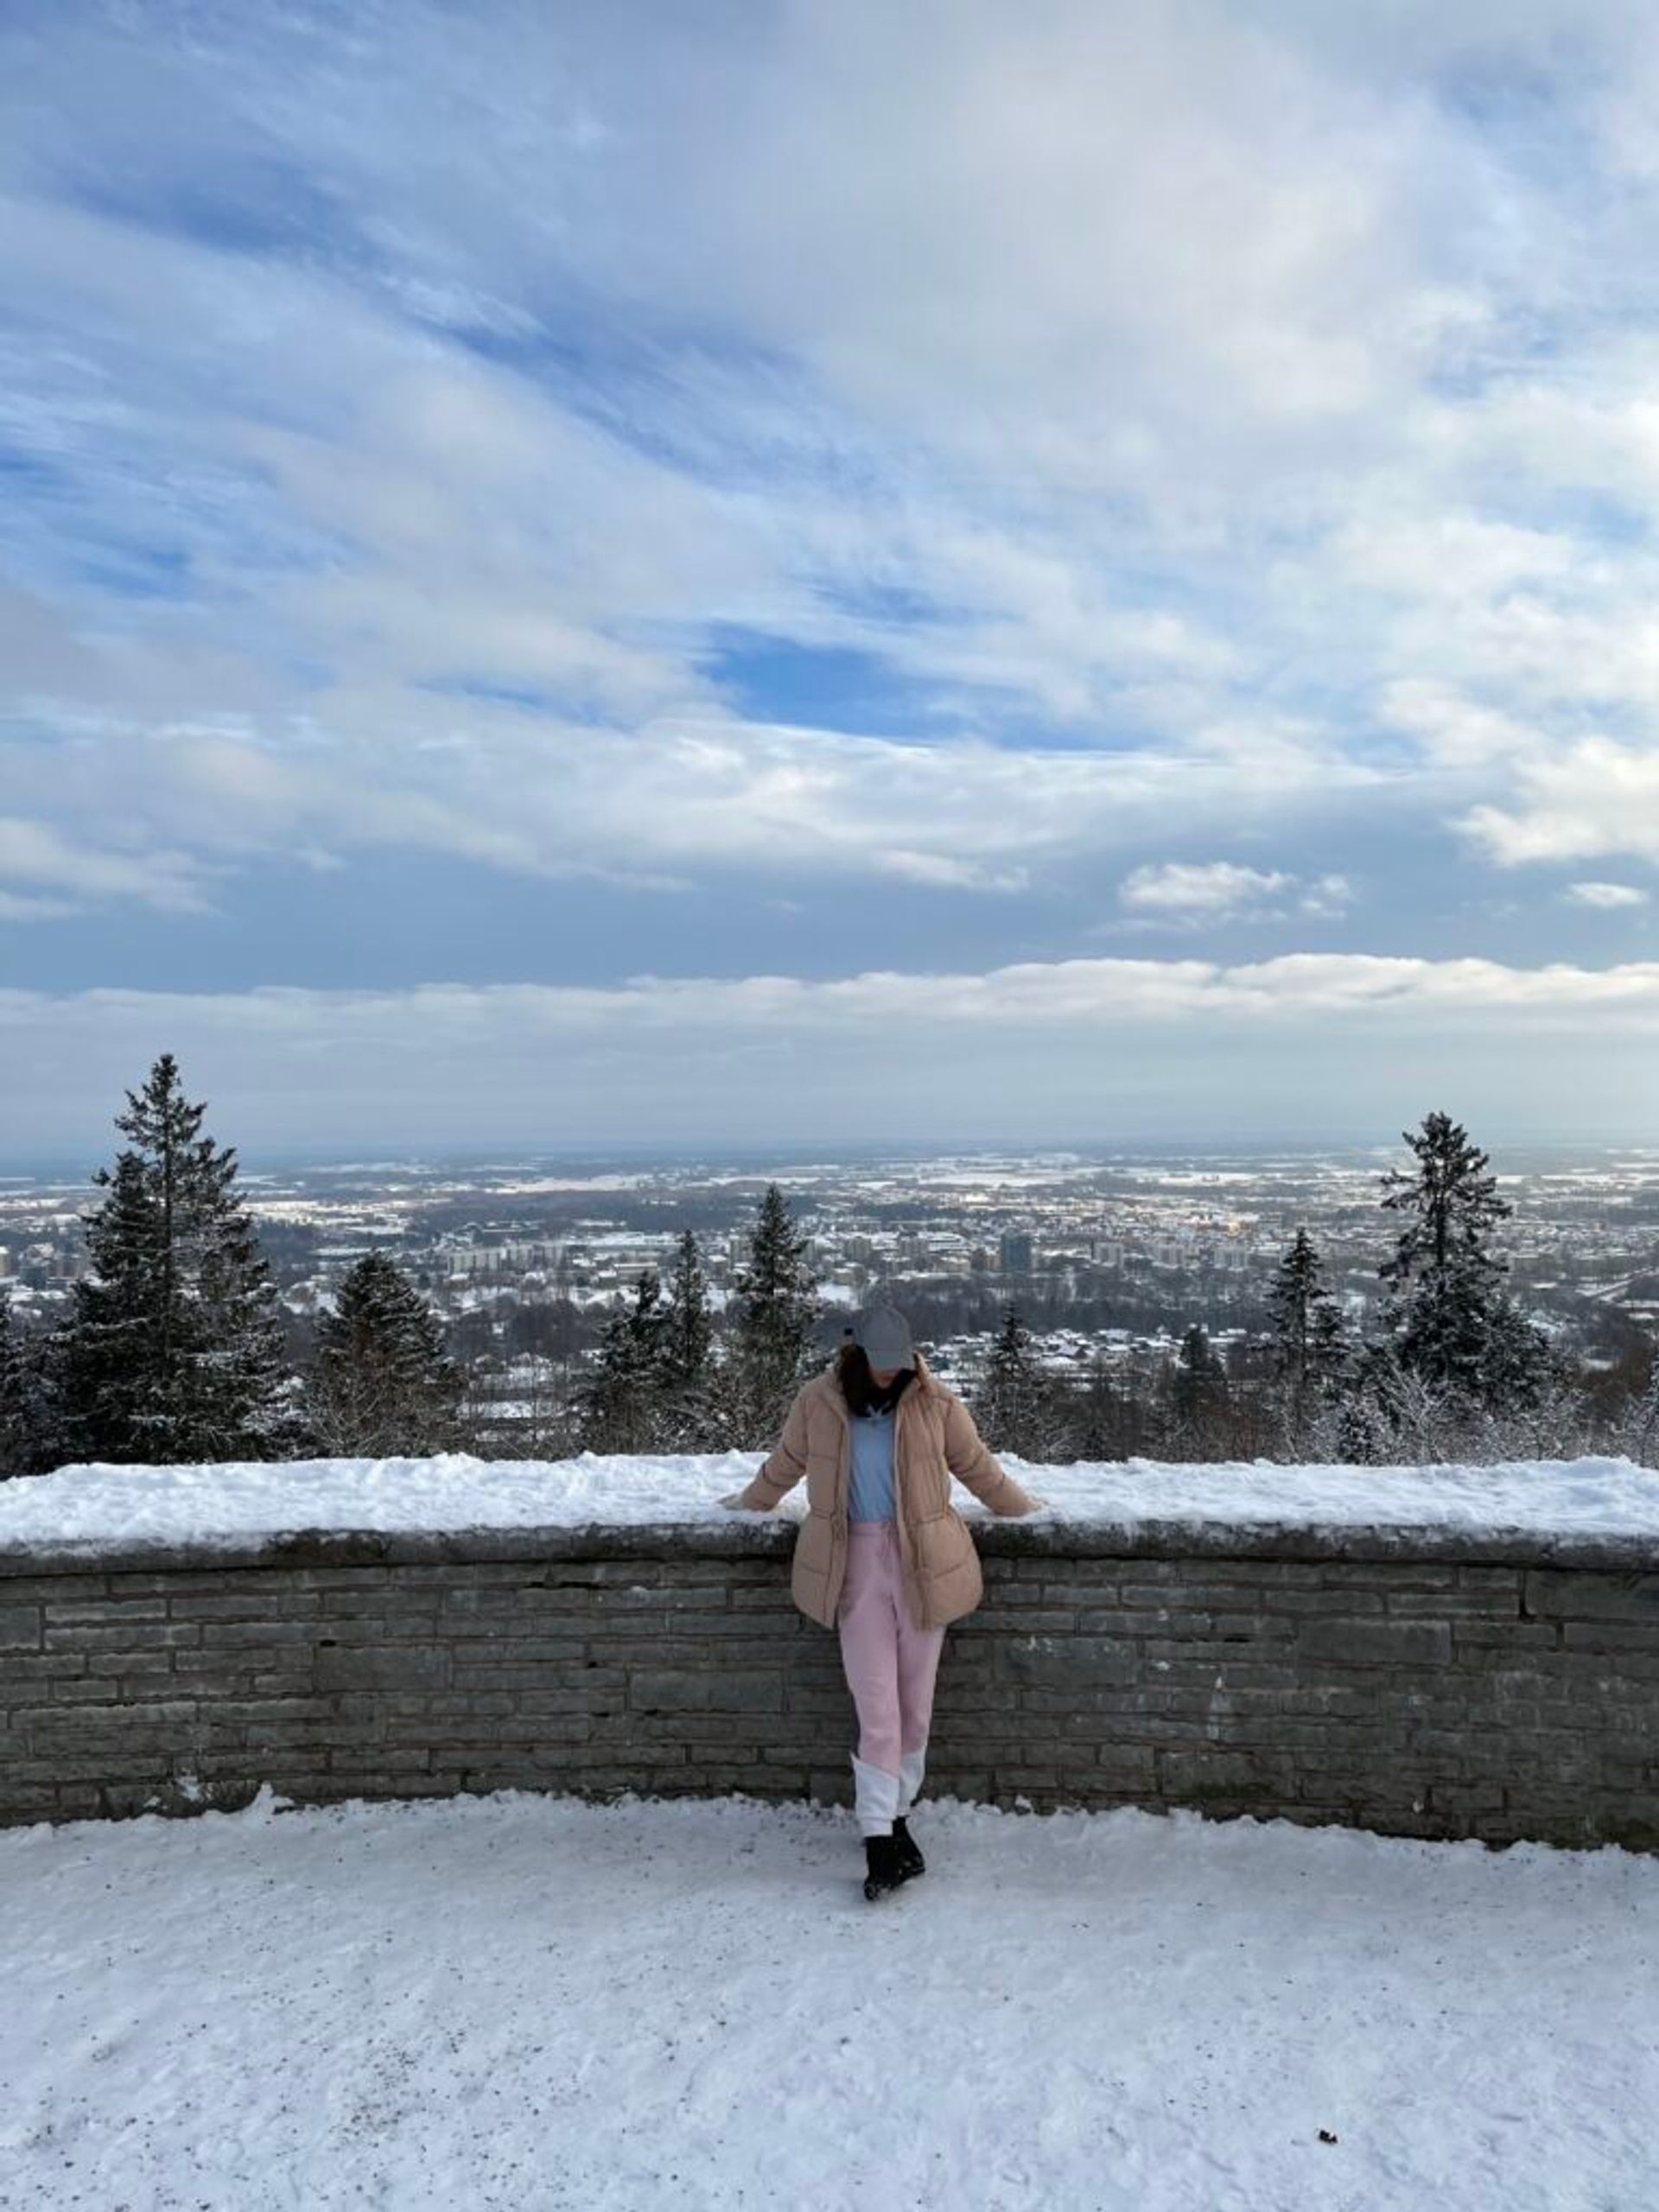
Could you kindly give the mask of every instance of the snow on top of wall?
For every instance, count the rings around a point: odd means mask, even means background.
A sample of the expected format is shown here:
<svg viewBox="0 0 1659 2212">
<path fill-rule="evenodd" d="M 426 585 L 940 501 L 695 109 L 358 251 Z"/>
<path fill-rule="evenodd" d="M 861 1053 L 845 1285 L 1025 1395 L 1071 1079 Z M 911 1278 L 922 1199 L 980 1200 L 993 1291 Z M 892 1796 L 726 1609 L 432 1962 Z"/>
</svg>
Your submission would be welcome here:
<svg viewBox="0 0 1659 2212">
<path fill-rule="evenodd" d="M 720 1497 L 747 1483 L 761 1454 L 734 1453 L 650 1458 L 584 1456 L 563 1461 L 485 1461 L 469 1456 L 154 1466 L 79 1465 L 36 1478 L 0 1482 L 0 1548 L 149 1541 L 224 1542 L 314 1530 L 422 1532 L 721 1522 Z M 1472 1535 L 1659 1536 L 1659 1472 L 1614 1458 L 1407 1468 L 1284 1465 L 1267 1461 L 1186 1465 L 1145 1460 L 1038 1467 L 1006 1457 L 1009 1471 L 1045 1501 L 1042 1518 L 1068 1523 L 1155 1522 L 1258 1528 L 1434 1527 Z M 983 1516 L 977 1502 L 960 1489 L 955 1501 L 966 1517 Z M 805 1502 L 798 1488 L 782 1511 L 798 1518 Z"/>
</svg>

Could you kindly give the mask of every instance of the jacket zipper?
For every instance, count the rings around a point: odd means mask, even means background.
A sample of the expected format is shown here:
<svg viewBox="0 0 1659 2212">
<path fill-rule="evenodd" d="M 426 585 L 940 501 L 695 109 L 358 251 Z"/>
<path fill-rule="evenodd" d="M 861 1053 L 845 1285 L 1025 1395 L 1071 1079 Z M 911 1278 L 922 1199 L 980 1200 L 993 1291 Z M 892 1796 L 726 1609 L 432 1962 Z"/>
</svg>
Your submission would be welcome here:
<svg viewBox="0 0 1659 2212">
<path fill-rule="evenodd" d="M 843 1410 L 842 1414 L 842 1432 L 839 1459 L 836 1508 L 834 1525 L 836 1540 L 841 1553 L 841 1573 L 836 1584 L 836 1605 L 838 1608 L 841 1590 L 844 1584 L 848 1548 L 848 1506 L 851 1467 L 850 1424 Z"/>
<path fill-rule="evenodd" d="M 906 1570 L 904 1537 L 909 1540 L 911 1565 L 909 1578 L 915 1594 L 919 1624 L 924 1630 L 931 1625 L 926 1617 L 926 1600 L 918 1571 L 913 1567 L 917 1555 L 914 1531 L 904 1512 L 899 1493 L 899 1422 L 906 1399 L 911 1394 L 908 1390 L 899 1397 L 893 1416 L 893 1477 L 895 1531 L 900 1534 L 899 1549 L 902 1577 Z"/>
</svg>

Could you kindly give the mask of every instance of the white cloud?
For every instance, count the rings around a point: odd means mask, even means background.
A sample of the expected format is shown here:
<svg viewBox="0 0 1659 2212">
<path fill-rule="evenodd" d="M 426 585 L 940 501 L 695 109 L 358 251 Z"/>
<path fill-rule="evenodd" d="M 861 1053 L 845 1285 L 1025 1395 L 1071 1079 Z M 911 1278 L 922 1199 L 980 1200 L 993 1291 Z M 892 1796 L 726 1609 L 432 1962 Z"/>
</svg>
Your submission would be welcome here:
<svg viewBox="0 0 1659 2212">
<path fill-rule="evenodd" d="M 68 900 L 10 891 L 7 895 L 16 912 L 24 918 L 77 911 L 81 904 L 109 899 L 132 900 L 168 912 L 203 912 L 208 905 L 198 868 L 184 855 L 165 852 L 122 853 L 70 843 L 46 823 L 14 817 L 0 817 L 0 889 L 9 885 L 41 886 L 53 893 L 74 894 Z"/>
<path fill-rule="evenodd" d="M 1320 876 L 1306 887 L 1297 901 L 1299 912 L 1311 918 L 1336 918 L 1345 912 L 1357 895 L 1350 879 L 1339 874 L 1328 874 Z"/>
<path fill-rule="evenodd" d="M 1540 751 L 1538 734 L 1518 724 L 1511 715 L 1468 696 L 1450 684 L 1421 679 L 1400 679 L 1384 685 L 1379 699 L 1379 713 L 1385 724 L 1411 734 L 1426 759 L 1436 766 L 1461 769 L 1505 766 Z"/>
<path fill-rule="evenodd" d="M 1518 804 L 1509 809 L 1486 804 L 1470 810 L 1461 826 L 1500 866 L 1628 855 L 1649 860 L 1659 859 L 1659 751 L 1599 735 L 1586 737 L 1548 758 L 1526 761 L 1516 774 Z"/>
<path fill-rule="evenodd" d="M 1125 879 L 1119 887 L 1120 902 L 1134 910 L 1178 918 L 1213 918 L 1258 908 L 1292 884 L 1294 879 L 1281 872 L 1265 872 L 1228 862 L 1203 863 L 1143 864 Z"/>
<path fill-rule="evenodd" d="M 710 1042 L 748 1030 L 808 1035 L 921 1025 L 935 1031 L 993 1025 L 1013 1030 L 1122 1021 L 1201 1027 L 1218 1019 L 1254 1026 L 1265 1020 L 1484 1018 L 1554 1027 L 1613 1021 L 1643 1028 L 1659 1017 L 1659 962 L 1632 962 L 1602 969 L 1558 963 L 1528 969 L 1481 958 L 1433 959 L 1341 953 L 1291 953 L 1254 963 L 1101 958 L 1021 963 L 972 973 L 872 971 L 817 982 L 764 972 L 735 978 L 641 976 L 619 986 L 429 985 L 405 991 L 327 991 L 272 987 L 231 995 L 105 989 L 60 995 L 0 989 L 0 1029 L 20 1039 L 89 1025 L 139 1033 L 174 1026 L 321 1052 L 355 1040 L 420 1056 L 448 1057 L 474 1040 L 519 1036 L 532 1041 L 601 1036 L 610 1041 L 703 1032 Z"/>
<path fill-rule="evenodd" d="M 619 988 L 430 986 L 404 992 L 265 989 L 215 995 L 105 990 L 62 996 L 0 991 L 0 1052 L 9 1069 L 5 1150 L 107 1149 L 107 1116 L 157 1052 L 174 1051 L 225 1137 L 270 1147 L 326 1142 L 513 1143 L 543 1148 L 580 1142 L 1030 1135 L 1380 1133 L 1448 1100 L 1510 1137 L 1635 1135 L 1659 1109 L 1656 1055 L 1630 1049 L 1659 1035 L 1659 963 L 1520 969 L 1490 961 L 1300 954 L 1230 967 L 1206 961 L 1077 960 L 945 974 L 868 972 L 814 983 L 787 976 L 639 978 Z"/>
<path fill-rule="evenodd" d="M 1262 920 L 1283 918 L 1294 911 L 1310 918 L 1335 918 L 1344 912 L 1355 894 L 1346 876 L 1329 873 L 1303 886 L 1295 875 L 1283 871 L 1266 871 L 1232 862 L 1189 863 L 1145 863 L 1133 871 L 1119 887 L 1120 903 L 1135 915 L 1167 923 L 1195 925 L 1219 920 Z"/>
<path fill-rule="evenodd" d="M 1594 908 L 1611 911 L 1643 906 L 1649 903 L 1650 893 L 1643 888 L 1622 883 L 1586 880 L 1571 884 L 1562 895 L 1573 902 Z"/>
<path fill-rule="evenodd" d="M 0 920 L 23 922 L 64 918 L 82 910 L 73 901 L 20 894 L 0 890 Z"/>
<path fill-rule="evenodd" d="M 317 696 L 308 727 L 253 731 L 175 724 L 147 728 L 86 717 L 71 743 L 23 751 L 9 770 L 18 796 L 37 813 L 79 817 L 105 834 L 228 856 L 400 849 L 444 852 L 529 874 L 594 872 L 656 884 L 682 883 L 709 866 L 799 880 L 864 875 L 1008 894 L 1026 887 L 1039 868 L 1149 841 L 1173 813 L 1215 834 L 1289 824 L 1355 787 L 1385 788 L 1382 772 L 1286 754 L 1268 766 L 1241 749 L 1204 759 L 1168 750 L 1034 749 L 963 740 L 917 743 L 707 715 L 652 718 L 630 734 L 606 733 L 486 702 L 416 694 L 403 701 L 374 689 Z M 384 716 L 400 722 L 394 748 L 380 734 Z"/>
</svg>

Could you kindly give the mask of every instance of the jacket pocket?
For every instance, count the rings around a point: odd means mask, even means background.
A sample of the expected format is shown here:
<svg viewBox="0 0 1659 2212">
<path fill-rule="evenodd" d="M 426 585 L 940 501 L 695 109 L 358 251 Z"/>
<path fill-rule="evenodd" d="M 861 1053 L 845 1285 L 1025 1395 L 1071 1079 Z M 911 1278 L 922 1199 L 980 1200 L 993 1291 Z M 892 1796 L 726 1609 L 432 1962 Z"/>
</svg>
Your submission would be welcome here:
<svg viewBox="0 0 1659 2212">
<path fill-rule="evenodd" d="M 943 1511 L 921 1516 L 913 1523 L 912 1531 L 918 1573 L 925 1580 L 959 1571 L 968 1558 L 976 1555 L 971 1536 L 958 1515 L 948 1508 Z"/>
</svg>

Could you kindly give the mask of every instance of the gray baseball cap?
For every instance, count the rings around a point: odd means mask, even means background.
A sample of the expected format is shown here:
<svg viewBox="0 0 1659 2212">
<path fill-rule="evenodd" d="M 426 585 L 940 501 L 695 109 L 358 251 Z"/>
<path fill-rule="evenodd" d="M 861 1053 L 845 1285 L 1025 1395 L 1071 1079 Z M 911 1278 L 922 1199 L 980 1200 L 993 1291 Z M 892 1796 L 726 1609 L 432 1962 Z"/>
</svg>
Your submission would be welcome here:
<svg viewBox="0 0 1659 2212">
<path fill-rule="evenodd" d="M 889 1305 L 872 1305 L 858 1315 L 854 1325 L 855 1340 L 863 1350 L 873 1370 L 905 1369 L 913 1365 L 914 1354 L 909 1326 L 904 1316 Z"/>
</svg>

